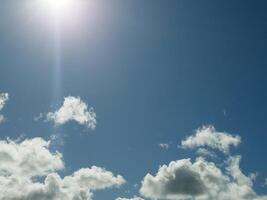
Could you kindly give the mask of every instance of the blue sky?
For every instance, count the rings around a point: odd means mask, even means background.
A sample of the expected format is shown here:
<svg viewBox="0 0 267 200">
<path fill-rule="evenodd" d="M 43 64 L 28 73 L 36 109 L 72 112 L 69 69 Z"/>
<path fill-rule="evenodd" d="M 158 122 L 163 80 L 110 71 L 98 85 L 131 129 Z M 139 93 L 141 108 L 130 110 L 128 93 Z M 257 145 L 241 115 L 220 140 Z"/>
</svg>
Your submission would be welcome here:
<svg viewBox="0 0 267 200">
<path fill-rule="evenodd" d="M 94 199 L 114 199 L 121 197 L 141 196 L 148 199 L 157 199 L 140 193 L 141 183 L 148 172 L 155 177 L 160 165 L 168 165 L 170 162 L 192 157 L 192 164 L 197 156 L 192 149 L 180 148 L 181 142 L 205 126 L 213 126 L 217 131 L 240 136 L 242 142 L 237 146 L 231 148 L 231 155 L 223 153 L 206 144 L 200 145 L 215 151 L 222 160 L 234 155 L 241 155 L 240 169 L 248 177 L 250 173 L 256 173 L 257 177 L 253 184 L 253 188 L 257 195 L 267 195 L 264 181 L 267 177 L 266 138 L 266 123 L 267 97 L 266 92 L 267 78 L 266 57 L 267 27 L 266 1 L 214 1 L 210 0 L 200 1 L 166 1 L 162 0 L 144 1 L 137 0 L 133 1 L 113 0 L 107 1 L 91 1 L 81 8 L 69 9 L 57 25 L 51 13 L 29 0 L 10 0 L 1 2 L 0 13 L 0 93 L 8 93 L 9 99 L 0 111 L 6 120 L 0 124 L 0 136 L 3 141 L 8 137 L 14 140 L 23 135 L 23 139 L 41 137 L 46 141 L 51 139 L 51 135 L 58 135 L 63 143 L 52 145 L 51 150 L 62 152 L 65 168 L 57 172 L 63 177 L 83 168 L 94 166 L 102 167 L 117 175 L 122 175 L 126 182 L 120 186 L 94 192 Z M 65 97 L 76 97 L 94 109 L 97 123 L 95 130 L 76 120 L 68 120 L 58 126 L 54 120 L 47 120 L 46 113 L 51 112 L 55 113 L 62 105 Z M 158 147 L 160 143 L 169 144 L 167 149 Z M 41 112 L 43 116 L 38 120 L 34 120 Z"/>
</svg>

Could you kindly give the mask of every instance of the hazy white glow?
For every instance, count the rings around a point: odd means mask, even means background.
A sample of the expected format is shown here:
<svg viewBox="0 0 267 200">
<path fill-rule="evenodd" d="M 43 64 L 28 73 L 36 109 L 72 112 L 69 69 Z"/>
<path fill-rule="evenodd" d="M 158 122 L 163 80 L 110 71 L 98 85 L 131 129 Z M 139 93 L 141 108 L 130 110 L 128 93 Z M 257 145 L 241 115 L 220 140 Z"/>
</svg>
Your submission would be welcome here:
<svg viewBox="0 0 267 200">
<path fill-rule="evenodd" d="M 76 33 L 80 34 L 82 30 L 86 29 L 88 24 L 92 25 L 92 23 L 96 24 L 96 20 L 100 12 L 99 8 L 103 8 L 100 4 L 98 0 L 28 0 L 25 4 L 29 10 L 28 12 L 31 20 L 33 19 L 37 22 L 36 24 L 43 27 L 48 26 L 54 30 L 64 33 L 64 37 L 70 34 Z M 101 12 L 101 17 L 106 12 Z"/>
<path fill-rule="evenodd" d="M 40 0 L 41 6 L 49 12 L 55 16 L 60 17 L 64 16 L 62 15 L 67 15 L 71 14 L 72 9 L 75 7 L 75 0 Z"/>
</svg>

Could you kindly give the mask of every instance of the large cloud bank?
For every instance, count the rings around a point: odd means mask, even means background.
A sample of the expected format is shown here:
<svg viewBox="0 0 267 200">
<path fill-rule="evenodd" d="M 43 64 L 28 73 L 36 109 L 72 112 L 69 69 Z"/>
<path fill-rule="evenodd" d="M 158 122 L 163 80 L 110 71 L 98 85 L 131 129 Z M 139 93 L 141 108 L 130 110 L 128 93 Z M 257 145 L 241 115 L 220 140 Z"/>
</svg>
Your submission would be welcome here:
<svg viewBox="0 0 267 200">
<path fill-rule="evenodd" d="M 53 152 L 49 149 L 50 141 L 46 141 L 41 138 L 34 138 L 22 141 L 4 140 L 0 141 L 0 199 L 3 200 L 91 200 L 95 190 L 99 190 L 111 187 L 117 187 L 125 183 L 125 181 L 123 177 L 119 175 L 116 176 L 111 172 L 99 167 L 83 168 L 70 175 L 61 178 L 57 171 L 64 169 L 64 163 L 62 159 L 62 155 L 58 152 Z"/>
</svg>

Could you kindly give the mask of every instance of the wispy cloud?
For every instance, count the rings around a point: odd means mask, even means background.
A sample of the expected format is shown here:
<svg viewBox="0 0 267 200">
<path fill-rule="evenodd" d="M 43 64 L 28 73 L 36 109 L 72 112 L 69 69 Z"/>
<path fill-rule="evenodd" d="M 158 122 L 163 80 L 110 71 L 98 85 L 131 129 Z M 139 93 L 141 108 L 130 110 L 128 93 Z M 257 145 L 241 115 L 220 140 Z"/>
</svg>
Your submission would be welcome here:
<svg viewBox="0 0 267 200">
<path fill-rule="evenodd" d="M 223 114 L 226 118 L 227 117 L 227 113 L 226 109 L 223 109 Z"/>
<path fill-rule="evenodd" d="M 169 143 L 161 143 L 157 145 L 159 146 L 159 147 L 163 149 L 167 149 L 165 150 L 169 149 L 170 145 Z"/>
<path fill-rule="evenodd" d="M 136 196 L 132 198 L 122 198 L 120 197 L 115 200 L 144 200 L 144 199 L 140 197 L 136 197 Z"/>
<path fill-rule="evenodd" d="M 207 149 L 203 148 L 199 148 L 199 150 L 198 148 L 196 152 L 197 154 L 198 155 L 204 157 L 208 157 L 214 159 L 218 158 L 217 157 L 217 155 L 213 152 Z"/>
</svg>

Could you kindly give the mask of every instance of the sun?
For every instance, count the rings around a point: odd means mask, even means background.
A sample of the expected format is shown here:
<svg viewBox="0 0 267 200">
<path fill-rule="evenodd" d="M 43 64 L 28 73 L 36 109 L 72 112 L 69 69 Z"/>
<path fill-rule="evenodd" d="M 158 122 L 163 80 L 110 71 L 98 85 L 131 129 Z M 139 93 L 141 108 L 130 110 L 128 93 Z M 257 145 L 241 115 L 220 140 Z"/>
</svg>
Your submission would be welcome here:
<svg viewBox="0 0 267 200">
<path fill-rule="evenodd" d="M 37 27 L 47 27 L 50 32 L 54 34 L 59 34 L 58 31 L 62 37 L 71 37 L 77 39 L 81 37 L 80 33 L 86 33 L 85 31 L 90 30 L 86 27 L 89 25 L 92 26 L 96 24 L 98 19 L 98 16 L 100 12 L 99 7 L 102 11 L 102 7 L 98 0 L 28 0 L 26 6 L 30 19 L 34 21 Z M 92 31 L 94 29 L 89 29 Z"/>
<path fill-rule="evenodd" d="M 68 9 L 72 1 L 73 0 L 42 0 L 45 1 L 47 4 L 51 9 L 59 11 L 62 10 Z"/>
<path fill-rule="evenodd" d="M 74 5 L 74 1 L 76 0 L 40 0 L 43 8 L 44 8 L 49 12 L 52 14 L 57 16 L 68 15 L 71 11 Z"/>
</svg>

